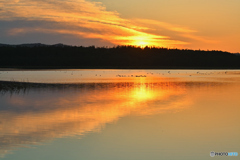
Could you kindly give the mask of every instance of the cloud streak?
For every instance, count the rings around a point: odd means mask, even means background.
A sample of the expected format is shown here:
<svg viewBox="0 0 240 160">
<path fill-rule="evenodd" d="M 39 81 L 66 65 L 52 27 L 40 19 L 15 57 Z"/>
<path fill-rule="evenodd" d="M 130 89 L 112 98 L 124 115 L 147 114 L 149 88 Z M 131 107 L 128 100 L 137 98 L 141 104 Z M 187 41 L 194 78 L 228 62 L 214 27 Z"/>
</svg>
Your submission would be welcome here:
<svg viewBox="0 0 240 160">
<path fill-rule="evenodd" d="M 23 35 L 29 33 L 40 33 L 55 34 L 70 35 L 76 37 L 90 39 L 97 39 L 107 41 L 115 45 L 146 45 L 168 47 L 176 47 L 180 45 L 185 45 L 190 43 L 183 40 L 177 39 L 173 36 L 163 35 L 160 33 L 151 32 L 151 26 L 154 25 L 160 26 L 164 29 L 179 33 L 190 34 L 197 32 L 190 29 L 172 25 L 162 22 L 151 20 L 130 20 L 122 18 L 120 16 L 117 12 L 107 11 L 101 2 L 92 2 L 84 0 L 70 0 L 66 1 L 42 0 L 1 0 L 0 3 L 0 20 L 8 22 L 20 20 L 27 21 L 38 21 L 42 24 L 38 26 L 31 26 L 11 27 L 6 31 L 9 36 L 14 36 Z M 54 27 L 47 26 L 44 24 L 50 22 L 54 23 Z M 195 36 L 187 36 L 191 38 Z"/>
</svg>

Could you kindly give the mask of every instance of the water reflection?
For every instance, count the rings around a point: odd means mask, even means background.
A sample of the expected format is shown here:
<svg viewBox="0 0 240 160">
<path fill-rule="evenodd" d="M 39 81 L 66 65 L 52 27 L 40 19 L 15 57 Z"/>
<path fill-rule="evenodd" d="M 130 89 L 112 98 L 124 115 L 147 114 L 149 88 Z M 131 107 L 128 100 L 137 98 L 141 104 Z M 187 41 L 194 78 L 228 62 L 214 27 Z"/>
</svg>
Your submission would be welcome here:
<svg viewBox="0 0 240 160">
<path fill-rule="evenodd" d="M 99 132 L 108 123 L 112 123 L 117 121 L 122 117 L 130 115 L 136 115 L 147 116 L 156 114 L 171 113 L 176 113 L 191 107 L 194 103 L 194 98 L 191 94 L 191 90 L 195 92 L 198 90 L 222 88 L 227 84 L 210 82 L 206 83 L 198 82 L 143 82 L 113 83 L 95 83 L 64 85 L 46 85 L 38 87 L 32 87 L 23 89 L 19 88 L 17 92 L 9 92 L 5 90 L 3 95 L 0 97 L 1 101 L 0 114 L 0 153 L 3 155 L 18 147 L 31 144 L 38 144 L 45 141 L 68 136 L 81 136 L 89 132 Z"/>
</svg>

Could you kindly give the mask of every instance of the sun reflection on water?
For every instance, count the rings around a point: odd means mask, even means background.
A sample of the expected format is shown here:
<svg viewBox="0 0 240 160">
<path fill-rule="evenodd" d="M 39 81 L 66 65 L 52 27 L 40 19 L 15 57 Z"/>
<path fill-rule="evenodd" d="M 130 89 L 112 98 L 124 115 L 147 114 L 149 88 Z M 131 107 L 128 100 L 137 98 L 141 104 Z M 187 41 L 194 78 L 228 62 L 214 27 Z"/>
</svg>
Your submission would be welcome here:
<svg viewBox="0 0 240 160">
<path fill-rule="evenodd" d="M 112 83 L 106 84 L 104 83 L 86 84 L 79 88 L 75 89 L 54 90 L 50 92 L 48 90 L 44 89 L 40 92 L 30 89 L 27 95 L 15 94 L 10 98 L 5 96 L 1 98 L 10 107 L 0 112 L 0 131 L 1 153 L 11 150 L 17 145 L 33 144 L 33 143 L 45 141 L 49 139 L 64 137 L 69 136 L 83 135 L 89 132 L 99 131 L 108 123 L 116 122 L 119 119 L 128 115 L 149 115 L 162 113 L 179 111 L 187 107 L 192 101 L 185 97 L 184 87 L 180 85 L 179 86 L 167 83 L 151 83 L 142 79 L 141 81 L 122 83 Z"/>
</svg>

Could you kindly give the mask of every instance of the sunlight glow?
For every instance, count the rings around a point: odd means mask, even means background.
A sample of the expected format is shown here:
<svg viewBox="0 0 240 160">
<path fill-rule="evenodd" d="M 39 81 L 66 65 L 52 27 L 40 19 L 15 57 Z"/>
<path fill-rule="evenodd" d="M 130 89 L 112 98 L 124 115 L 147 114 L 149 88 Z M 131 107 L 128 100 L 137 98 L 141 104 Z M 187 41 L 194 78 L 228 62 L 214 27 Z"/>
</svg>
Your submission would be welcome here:
<svg viewBox="0 0 240 160">
<path fill-rule="evenodd" d="M 93 88 L 86 84 L 86 88 L 81 88 L 76 94 L 72 92 L 63 96 L 56 94 L 56 97 L 52 96 L 29 98 L 29 95 L 23 96 L 17 95 L 7 102 L 17 110 L 20 108 L 27 111 L 21 113 L 21 116 L 16 112 L 9 111 L 0 114 L 0 133 L 3 135 L 10 135 L 15 139 L 12 141 L 4 141 L 3 145 L 0 148 L 0 157 L 3 150 L 7 152 L 17 145 L 23 145 L 36 142 L 40 142 L 55 138 L 70 136 L 83 135 L 89 132 L 100 131 L 106 124 L 115 122 L 122 117 L 130 115 L 152 115 L 170 112 L 178 112 L 188 108 L 191 101 L 191 99 L 184 97 L 184 86 L 176 86 L 172 84 L 161 83 L 158 85 L 143 78 L 144 79 L 138 79 L 132 83 L 118 83 L 115 85 L 109 85 L 109 86 Z M 24 106 L 32 106 L 39 109 L 30 112 L 28 107 L 24 109 Z M 31 138 L 29 139 L 22 139 L 21 134 Z M 172 97 L 179 97 L 177 98 L 172 99 Z M 120 88 L 115 86 L 121 86 Z M 94 103 L 88 103 L 92 101 Z M 164 103 L 159 103 L 160 101 Z"/>
<path fill-rule="evenodd" d="M 151 92 L 149 88 L 145 87 L 147 86 L 143 84 L 141 85 L 140 86 L 140 87 L 134 89 L 132 93 L 133 100 L 134 99 L 138 101 L 144 101 L 154 99 L 156 98 L 156 95 L 152 92 Z M 163 94 L 160 94 L 160 98 L 161 96 Z"/>
<path fill-rule="evenodd" d="M 161 9 L 153 10 L 147 14 L 147 10 L 153 9 L 149 6 L 144 14 L 137 6 L 135 14 L 126 12 L 131 10 L 129 6 L 124 6 L 129 9 L 117 8 L 111 8 L 110 2 L 90 0 L 60 0 L 56 1 L 52 0 L 0 0 L 0 16 L 1 28 L 0 32 L 1 38 L 0 43 L 7 43 L 11 42 L 22 43 L 28 42 L 53 43 L 57 43 L 61 42 L 71 45 L 89 45 L 101 46 L 105 44 L 109 46 L 124 45 L 132 45 L 141 47 L 150 46 L 169 48 L 185 48 L 209 50 L 222 50 L 234 52 L 239 52 L 239 24 L 239 11 L 237 7 L 240 2 L 235 0 L 230 3 L 226 2 L 216 3 L 214 2 L 204 2 L 197 0 L 188 4 L 194 6 L 194 12 L 188 13 L 189 10 L 181 7 L 190 7 L 186 5 L 177 8 L 176 12 L 172 12 L 168 7 L 173 7 L 170 1 L 175 1 L 179 4 L 179 0 L 171 0 L 165 4 L 160 1 L 155 1 L 148 5 L 164 7 Z M 207 3 L 210 8 L 206 14 L 208 16 L 203 16 L 202 7 Z M 41 34 L 47 35 L 47 37 L 41 38 Z M 118 0 L 113 3 L 122 3 Z M 139 4 L 148 3 L 141 1 Z M 221 8 L 227 12 L 221 12 Z M 193 5 L 199 3 L 199 6 Z M 178 5 L 185 4 L 184 2 Z M 225 8 L 227 6 L 230 8 Z M 54 38 L 56 36 L 59 38 Z"/>
<path fill-rule="evenodd" d="M 131 45 L 143 47 L 148 46 L 171 47 L 175 47 L 179 44 L 184 44 L 186 42 L 174 40 L 167 36 L 163 36 L 160 34 L 149 33 L 150 27 L 147 27 L 141 24 L 137 21 L 121 18 L 117 12 L 107 11 L 104 5 L 100 2 L 94 2 L 83 0 L 61 1 L 35 1 L 31 0 L 15 1 L 4 0 L 0 2 L 1 9 L 0 20 L 7 21 L 11 20 L 14 21 L 16 16 L 25 21 L 32 22 L 30 21 L 38 22 L 38 25 L 24 25 L 9 27 L 6 32 L 9 36 L 14 37 L 20 36 L 25 34 L 40 33 L 70 35 L 78 38 L 97 39 L 107 41 L 114 45 Z"/>
<path fill-rule="evenodd" d="M 140 46 L 142 48 L 146 47 L 147 46 L 152 45 L 148 42 L 150 41 L 148 41 L 142 37 L 138 37 L 138 39 L 137 37 L 135 41 L 133 41 L 133 45 Z"/>
</svg>

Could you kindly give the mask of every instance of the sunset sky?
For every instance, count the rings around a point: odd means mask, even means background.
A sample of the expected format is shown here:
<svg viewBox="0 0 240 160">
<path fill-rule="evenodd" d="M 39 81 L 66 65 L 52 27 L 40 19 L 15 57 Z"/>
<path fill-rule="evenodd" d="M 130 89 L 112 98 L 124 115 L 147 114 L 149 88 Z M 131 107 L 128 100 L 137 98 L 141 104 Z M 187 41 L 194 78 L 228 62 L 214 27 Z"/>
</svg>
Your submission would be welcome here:
<svg viewBox="0 0 240 160">
<path fill-rule="evenodd" d="M 240 52 L 240 0 L 0 0 L 0 43 L 11 44 L 34 43 L 40 43 L 51 44 L 62 43 L 72 45 L 79 45 L 88 46 L 92 45 L 99 46 L 107 46 L 126 45 L 151 46 L 175 48 L 181 48 L 209 50 L 221 50 L 235 53 Z"/>
</svg>

